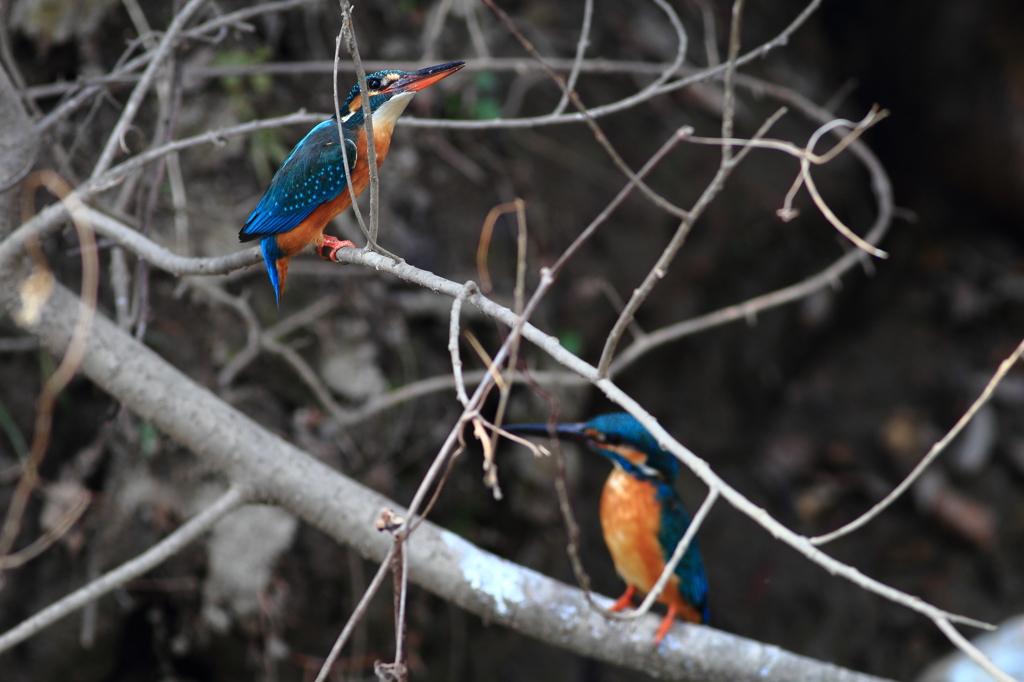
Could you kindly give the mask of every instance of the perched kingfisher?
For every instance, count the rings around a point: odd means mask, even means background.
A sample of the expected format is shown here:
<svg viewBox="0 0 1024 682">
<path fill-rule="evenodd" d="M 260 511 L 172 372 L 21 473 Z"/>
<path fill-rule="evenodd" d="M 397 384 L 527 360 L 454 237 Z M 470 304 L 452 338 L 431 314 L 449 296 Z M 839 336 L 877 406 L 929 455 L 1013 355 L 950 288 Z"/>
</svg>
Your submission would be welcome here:
<svg viewBox="0 0 1024 682">
<path fill-rule="evenodd" d="M 604 486 L 600 506 L 600 517 L 604 538 L 618 573 L 626 583 L 627 589 L 610 610 L 619 611 L 629 606 L 636 591 L 650 592 L 689 525 L 690 519 L 674 486 L 679 467 L 678 460 L 662 448 L 644 427 L 631 415 L 624 413 L 600 415 L 585 423 L 561 424 L 554 429 L 559 438 L 582 443 L 587 449 L 610 460 L 614 467 Z M 689 546 L 658 600 L 667 605 L 668 611 L 655 636 L 655 644 L 659 644 L 670 629 L 677 614 L 689 622 L 706 623 L 709 618 L 707 581 L 700 553 L 694 540 Z M 541 436 L 551 434 L 547 423 L 506 426 L 509 432 Z"/>
<path fill-rule="evenodd" d="M 315 243 L 322 258 L 332 260 L 339 248 L 355 246 L 352 242 L 323 234 L 327 223 L 351 205 L 350 181 L 357 197 L 368 185 L 367 141 L 361 91 L 358 83 L 351 91 L 341 107 L 345 149 L 345 157 L 341 151 L 337 121 L 334 117 L 315 126 L 293 149 L 273 178 L 269 187 L 239 233 L 241 243 L 260 239 L 262 251 L 278 305 L 284 288 L 290 258 Z M 395 124 L 415 93 L 461 69 L 466 63 L 457 61 L 425 68 L 418 71 L 382 70 L 366 76 L 378 168 L 388 153 Z M 343 163 L 347 156 L 348 168 Z"/>
</svg>

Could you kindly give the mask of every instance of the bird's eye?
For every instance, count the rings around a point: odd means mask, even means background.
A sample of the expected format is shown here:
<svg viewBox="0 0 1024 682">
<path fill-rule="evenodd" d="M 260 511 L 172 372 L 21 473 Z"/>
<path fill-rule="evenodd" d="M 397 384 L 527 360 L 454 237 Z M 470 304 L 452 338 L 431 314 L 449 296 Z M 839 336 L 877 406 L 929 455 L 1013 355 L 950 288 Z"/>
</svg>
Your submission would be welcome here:
<svg viewBox="0 0 1024 682">
<path fill-rule="evenodd" d="M 607 444 L 614 445 L 620 445 L 622 442 L 622 438 L 617 434 L 606 434 L 604 439 Z"/>
<path fill-rule="evenodd" d="M 377 91 L 381 89 L 382 83 L 381 79 L 375 77 L 367 79 L 367 85 L 368 89 L 372 91 Z"/>
</svg>

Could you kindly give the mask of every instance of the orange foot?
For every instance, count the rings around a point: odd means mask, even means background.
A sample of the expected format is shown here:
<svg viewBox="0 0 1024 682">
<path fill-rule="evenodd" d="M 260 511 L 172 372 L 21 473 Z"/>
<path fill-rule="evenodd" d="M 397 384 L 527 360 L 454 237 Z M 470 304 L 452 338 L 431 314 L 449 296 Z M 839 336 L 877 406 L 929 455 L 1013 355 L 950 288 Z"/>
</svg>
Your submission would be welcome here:
<svg viewBox="0 0 1024 682">
<path fill-rule="evenodd" d="M 635 593 L 636 589 L 634 586 L 628 586 L 626 590 L 609 610 L 612 612 L 618 612 L 632 605 L 632 598 Z"/>
<path fill-rule="evenodd" d="M 355 248 L 354 243 L 348 240 L 340 240 L 335 237 L 328 235 L 324 235 L 322 244 L 318 247 L 318 252 L 321 258 L 328 260 L 337 262 L 336 255 L 337 251 L 342 248 L 349 247 Z"/>
<path fill-rule="evenodd" d="M 656 645 L 660 644 L 672 626 L 677 614 L 676 606 L 672 605 L 669 605 L 667 613 L 656 633 L 654 641 Z"/>
</svg>

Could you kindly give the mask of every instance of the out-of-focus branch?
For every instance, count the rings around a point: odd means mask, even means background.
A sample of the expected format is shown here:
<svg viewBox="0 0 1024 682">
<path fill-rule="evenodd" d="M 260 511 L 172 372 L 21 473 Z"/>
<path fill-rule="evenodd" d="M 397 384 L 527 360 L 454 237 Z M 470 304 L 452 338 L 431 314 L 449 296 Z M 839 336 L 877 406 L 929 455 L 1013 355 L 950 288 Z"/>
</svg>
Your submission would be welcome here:
<svg viewBox="0 0 1024 682">
<path fill-rule="evenodd" d="M 31 120 L 23 107 L 18 92 L 4 68 L 0 67 L 0 145 L 0 238 L 5 237 L 17 223 L 15 217 L 15 208 L 19 205 L 17 192 L 11 191 L 30 171 L 35 160 L 38 138 Z"/>
<path fill-rule="evenodd" d="M 52 171 L 38 171 L 29 178 L 22 195 L 23 215 L 30 215 L 36 189 L 41 185 L 60 198 L 73 217 L 80 244 L 82 267 L 81 302 L 71 338 L 57 368 L 44 384 L 36 403 L 36 416 L 32 444 L 0 529 L 0 557 L 7 555 L 12 549 L 21 530 L 23 514 L 39 477 L 39 467 L 48 450 L 52 431 L 53 412 L 57 397 L 78 371 L 95 314 L 99 281 L 99 264 L 94 232 L 83 207 L 63 180 Z M 17 289 L 16 307 L 10 312 L 20 324 L 33 324 L 55 281 L 38 243 L 34 242 L 30 250 L 34 261 L 32 272 Z M 49 540 L 41 540 L 39 544 L 32 545 L 21 558 L 9 557 L 2 565 L 15 566 L 26 557 L 49 546 Z"/>
<path fill-rule="evenodd" d="M 220 518 L 246 501 L 246 494 L 242 487 L 233 487 L 208 508 L 173 532 L 168 537 L 141 554 L 47 607 L 0 636 L 0 653 L 6 651 L 29 638 L 41 630 L 130 581 L 144 574 L 175 554 L 212 527 Z"/>
<path fill-rule="evenodd" d="M 977 399 L 950 430 L 931 447 L 929 451 L 899 485 L 869 510 L 854 520 L 834 531 L 809 539 L 816 545 L 823 545 L 850 533 L 865 525 L 887 508 L 907 490 L 962 431 L 978 412 L 990 399 L 1001 381 L 1024 354 L 1024 341 L 1022 341 L 1013 352 L 1002 362 Z"/>
<path fill-rule="evenodd" d="M 187 4 L 175 15 L 140 80 L 125 106 L 122 114 L 111 133 L 93 171 L 93 178 L 100 176 L 109 168 L 118 149 L 123 143 L 123 137 L 144 99 L 164 60 L 175 46 L 177 37 L 191 18 L 207 0 L 190 0 Z"/>
<path fill-rule="evenodd" d="M 98 210 L 86 207 L 84 213 L 90 221 L 95 232 L 114 241 L 155 267 L 177 275 L 209 275 L 226 274 L 238 269 L 261 262 L 262 258 L 258 246 L 248 248 L 226 256 L 207 258 L 197 258 L 180 256 L 169 251 L 118 220 Z M 56 204 L 43 210 L 37 218 L 25 224 L 7 240 L 0 244 L 0 263 L 5 263 L 7 258 L 16 255 L 18 246 L 26 239 L 38 233 L 45 233 L 61 225 L 64 215 L 63 206 Z"/>
</svg>

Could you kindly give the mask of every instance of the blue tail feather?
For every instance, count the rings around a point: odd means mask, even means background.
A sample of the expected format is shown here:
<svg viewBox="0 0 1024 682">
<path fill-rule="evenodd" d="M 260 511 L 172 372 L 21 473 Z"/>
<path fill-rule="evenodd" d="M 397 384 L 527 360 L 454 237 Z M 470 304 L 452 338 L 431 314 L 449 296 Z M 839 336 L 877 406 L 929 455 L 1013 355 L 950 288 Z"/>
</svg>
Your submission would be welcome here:
<svg viewBox="0 0 1024 682">
<path fill-rule="evenodd" d="M 277 261 L 286 256 L 278 246 L 275 236 L 266 237 L 261 240 L 261 248 L 267 269 L 275 294 L 277 306 L 280 307 L 281 284 L 277 267 Z"/>
</svg>

